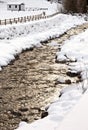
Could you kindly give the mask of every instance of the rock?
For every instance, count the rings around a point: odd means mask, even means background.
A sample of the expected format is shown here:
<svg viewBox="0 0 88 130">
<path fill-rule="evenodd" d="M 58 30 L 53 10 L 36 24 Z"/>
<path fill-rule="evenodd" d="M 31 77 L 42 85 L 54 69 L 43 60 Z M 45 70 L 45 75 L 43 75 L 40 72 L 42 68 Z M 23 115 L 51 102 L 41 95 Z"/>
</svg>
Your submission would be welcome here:
<svg viewBox="0 0 88 130">
<path fill-rule="evenodd" d="M 65 80 L 65 84 L 71 84 L 71 80 L 70 79 L 66 79 L 68 80 Z"/>
<path fill-rule="evenodd" d="M 19 108 L 19 111 L 23 112 L 27 112 L 28 110 L 28 108 Z"/>
<path fill-rule="evenodd" d="M 59 53 L 58 52 L 56 58 L 55 62 L 58 63 L 66 63 L 67 61 L 66 55 L 65 57 L 63 54 Z"/>
<path fill-rule="evenodd" d="M 79 80 L 82 80 L 82 75 L 80 74 L 77 76 Z"/>
<path fill-rule="evenodd" d="M 60 84 L 65 84 L 65 80 L 60 78 L 60 79 L 57 80 L 55 84 L 55 85 Z"/>
<path fill-rule="evenodd" d="M 19 60 L 19 55 L 15 55 L 15 59 L 18 60 Z"/>
<path fill-rule="evenodd" d="M 66 74 L 71 77 L 75 77 L 79 75 L 79 72 L 73 71 L 68 71 Z"/>
<path fill-rule="evenodd" d="M 22 116 L 22 114 L 20 112 L 14 111 L 12 109 L 11 114 L 18 117 Z"/>
<path fill-rule="evenodd" d="M 47 111 L 43 111 L 41 115 L 41 118 L 43 118 L 47 116 L 48 116 L 48 112 Z"/>
<path fill-rule="evenodd" d="M 67 62 L 66 60 L 57 60 L 56 58 L 55 62 L 58 63 L 63 63 L 63 64 Z"/>
<path fill-rule="evenodd" d="M 63 78 L 61 78 L 57 80 L 55 84 L 55 85 L 60 84 L 71 84 L 71 80 L 70 79 L 66 79 L 66 80 Z"/>
<path fill-rule="evenodd" d="M 48 40 L 44 40 L 46 41 L 42 41 L 39 43 L 44 44 L 48 43 Z"/>
<path fill-rule="evenodd" d="M 29 121 L 28 118 L 24 118 L 20 121 L 28 122 Z"/>
</svg>

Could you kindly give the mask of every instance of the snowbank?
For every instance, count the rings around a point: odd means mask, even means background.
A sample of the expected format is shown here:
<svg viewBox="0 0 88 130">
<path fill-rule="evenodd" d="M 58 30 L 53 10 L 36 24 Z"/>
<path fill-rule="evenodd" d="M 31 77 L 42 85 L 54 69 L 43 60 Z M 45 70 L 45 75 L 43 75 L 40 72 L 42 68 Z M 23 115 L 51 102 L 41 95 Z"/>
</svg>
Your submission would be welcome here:
<svg viewBox="0 0 88 130">
<path fill-rule="evenodd" d="M 58 126 L 56 130 L 88 130 L 88 121 L 87 123 L 88 119 L 88 99 L 87 101 L 88 97 L 88 91 L 87 91 L 79 102 L 75 107 L 65 118 L 61 124 L 60 129 Z"/>
<path fill-rule="evenodd" d="M 81 24 L 85 22 L 84 18 L 75 16 L 68 15 L 62 14 L 58 14 L 60 15 L 55 16 L 52 18 L 50 18 L 43 20 L 36 21 L 28 23 L 21 24 L 15 25 L 0 26 L 0 59 L 0 67 L 2 66 L 6 66 L 9 62 L 15 58 L 15 54 L 16 55 L 22 52 L 22 50 L 24 50 L 35 46 L 40 45 L 41 41 L 43 41 L 52 38 L 58 37 L 64 33 L 66 31 L 72 27 L 76 27 L 74 26 Z"/>
</svg>

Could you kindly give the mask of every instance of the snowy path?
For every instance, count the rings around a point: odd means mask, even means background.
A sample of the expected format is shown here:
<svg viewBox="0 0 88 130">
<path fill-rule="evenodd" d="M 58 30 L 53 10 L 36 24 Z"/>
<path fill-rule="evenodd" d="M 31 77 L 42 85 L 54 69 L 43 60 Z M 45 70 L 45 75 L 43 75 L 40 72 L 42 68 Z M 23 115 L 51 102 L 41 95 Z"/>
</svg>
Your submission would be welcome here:
<svg viewBox="0 0 88 130">
<path fill-rule="evenodd" d="M 52 101 L 51 97 L 53 98 L 55 94 L 56 96 L 57 91 L 61 89 L 64 85 L 57 85 L 55 84 L 56 80 L 60 76 L 62 76 L 68 79 L 69 77 L 65 76 L 67 68 L 65 64 L 61 64 L 55 63 L 55 58 L 56 52 L 58 49 L 58 45 L 60 44 L 52 44 L 55 43 L 61 43 L 72 35 L 77 34 L 81 32 L 86 28 L 88 27 L 88 24 L 85 28 L 85 24 L 84 26 L 77 27 L 76 29 L 72 29 L 55 41 L 51 42 L 51 44 L 43 45 L 44 46 L 38 48 L 34 48 L 32 51 L 28 51 L 23 53 L 19 55 L 18 60 L 4 68 L 3 69 L 1 73 L 0 71 L 0 81 L 1 79 L 0 86 L 0 101 L 2 105 L 1 104 L 0 111 L 0 126 L 1 130 L 12 130 L 17 127 L 17 126 L 21 120 L 24 120 L 29 122 L 37 119 L 40 117 L 41 111 L 40 109 L 50 102 Z M 72 82 L 75 82 L 75 80 L 71 78 Z"/>
</svg>

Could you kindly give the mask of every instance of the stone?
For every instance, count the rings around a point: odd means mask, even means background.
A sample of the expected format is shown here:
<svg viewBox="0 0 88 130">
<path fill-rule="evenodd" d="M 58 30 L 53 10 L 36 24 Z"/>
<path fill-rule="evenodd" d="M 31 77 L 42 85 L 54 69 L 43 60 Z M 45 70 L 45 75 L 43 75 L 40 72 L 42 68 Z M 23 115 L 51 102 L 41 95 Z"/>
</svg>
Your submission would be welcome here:
<svg viewBox="0 0 88 130">
<path fill-rule="evenodd" d="M 19 108 L 19 111 L 24 112 L 26 112 L 30 109 L 26 108 Z"/>
<path fill-rule="evenodd" d="M 68 71 L 66 74 L 71 77 L 77 77 L 79 74 L 79 72 L 72 71 Z"/>
<path fill-rule="evenodd" d="M 11 114 L 18 117 L 22 116 L 22 114 L 20 112 L 14 111 L 12 109 Z"/>
<path fill-rule="evenodd" d="M 43 118 L 47 116 L 48 116 L 48 112 L 47 111 L 43 111 L 41 115 L 41 118 Z"/>
<path fill-rule="evenodd" d="M 65 84 L 71 84 L 71 80 L 70 79 L 66 79 L 68 80 L 65 80 Z"/>
</svg>

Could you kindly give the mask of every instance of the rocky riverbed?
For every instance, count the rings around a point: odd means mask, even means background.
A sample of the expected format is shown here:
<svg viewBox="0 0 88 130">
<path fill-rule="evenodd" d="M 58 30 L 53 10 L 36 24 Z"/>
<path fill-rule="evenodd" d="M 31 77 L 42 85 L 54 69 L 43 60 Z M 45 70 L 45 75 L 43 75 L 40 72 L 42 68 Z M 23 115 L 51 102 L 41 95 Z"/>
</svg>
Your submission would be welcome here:
<svg viewBox="0 0 88 130">
<path fill-rule="evenodd" d="M 75 83 L 77 79 L 78 78 L 71 78 L 66 75 L 67 69 L 67 65 L 65 64 L 57 63 L 55 57 L 56 57 L 56 53 L 62 44 L 64 40 L 68 39 L 70 36 L 75 35 L 85 30 L 88 26 L 87 24 L 83 25 L 75 28 L 68 31 L 63 35 L 56 39 L 50 41 L 49 40 L 47 44 L 43 43 L 44 44 L 39 47 L 35 48 L 32 50 L 27 50 L 22 53 L 18 56 L 17 55 L 16 60 L 11 62 L 7 67 L 3 67 L 3 69 L 0 73 L 0 130 L 12 130 L 17 127 L 20 121 L 32 122 L 37 119 L 41 118 L 41 114 L 45 106 L 55 100 L 53 99 L 59 96 L 59 94 L 60 90 L 66 85 L 64 84 L 58 84 L 56 83 L 60 76 L 61 77 L 67 80 L 70 79 L 71 83 Z"/>
</svg>

